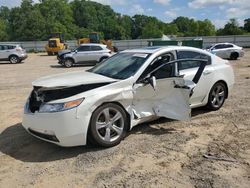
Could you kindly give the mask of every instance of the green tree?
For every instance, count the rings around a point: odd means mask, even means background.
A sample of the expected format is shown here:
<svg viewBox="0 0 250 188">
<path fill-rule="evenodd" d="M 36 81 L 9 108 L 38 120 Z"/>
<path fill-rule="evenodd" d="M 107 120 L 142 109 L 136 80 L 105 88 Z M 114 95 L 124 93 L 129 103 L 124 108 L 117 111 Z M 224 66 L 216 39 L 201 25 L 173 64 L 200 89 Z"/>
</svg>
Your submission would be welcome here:
<svg viewBox="0 0 250 188">
<path fill-rule="evenodd" d="M 74 23 L 72 10 L 67 0 L 42 0 L 40 4 L 38 4 L 39 9 L 45 21 L 45 30 L 47 37 L 50 33 L 55 32 L 63 32 L 66 39 L 70 39 L 74 38 L 75 33 L 71 33 L 76 31 L 76 27 Z"/>
<path fill-rule="evenodd" d="M 9 36 L 7 32 L 7 25 L 5 20 L 0 17 L 0 41 L 8 41 L 9 40 Z"/>
<path fill-rule="evenodd" d="M 250 32 L 250 18 L 246 19 L 244 21 L 244 30 L 248 32 Z"/>
<path fill-rule="evenodd" d="M 225 25 L 223 29 L 219 29 L 217 32 L 217 35 L 240 35 L 244 34 L 244 30 L 242 30 L 239 26 L 239 24 L 236 19 L 230 19 L 230 21 Z"/>
<path fill-rule="evenodd" d="M 214 36 L 216 34 L 216 30 L 215 27 L 210 20 L 206 19 L 203 21 L 198 21 L 197 20 L 199 29 L 198 34 L 200 36 Z"/>
<path fill-rule="evenodd" d="M 159 25 L 156 25 L 158 24 L 154 22 L 150 22 L 148 23 L 143 27 L 142 32 L 141 38 L 145 39 L 152 38 L 158 38 L 162 37 L 163 32 L 159 29 Z"/>
</svg>

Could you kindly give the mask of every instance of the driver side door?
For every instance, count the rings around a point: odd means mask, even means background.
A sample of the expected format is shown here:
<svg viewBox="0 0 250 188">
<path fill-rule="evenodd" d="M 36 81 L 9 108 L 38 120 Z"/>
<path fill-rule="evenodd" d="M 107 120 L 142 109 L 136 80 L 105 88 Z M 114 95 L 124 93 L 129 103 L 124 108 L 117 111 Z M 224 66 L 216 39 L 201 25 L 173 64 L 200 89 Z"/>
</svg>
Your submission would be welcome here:
<svg viewBox="0 0 250 188">
<path fill-rule="evenodd" d="M 186 120 L 190 119 L 191 115 L 191 109 L 189 105 L 189 99 L 191 91 L 195 84 L 191 81 L 185 81 L 183 78 L 175 76 L 175 64 L 166 64 L 150 74 L 150 78 L 155 77 L 155 89 L 148 83 L 143 83 L 143 81 L 140 81 L 134 85 L 133 92 L 134 90 L 133 103 L 133 109 L 136 116 L 140 119 L 146 118 L 150 116 L 166 117 L 167 118 L 179 120 Z"/>
</svg>

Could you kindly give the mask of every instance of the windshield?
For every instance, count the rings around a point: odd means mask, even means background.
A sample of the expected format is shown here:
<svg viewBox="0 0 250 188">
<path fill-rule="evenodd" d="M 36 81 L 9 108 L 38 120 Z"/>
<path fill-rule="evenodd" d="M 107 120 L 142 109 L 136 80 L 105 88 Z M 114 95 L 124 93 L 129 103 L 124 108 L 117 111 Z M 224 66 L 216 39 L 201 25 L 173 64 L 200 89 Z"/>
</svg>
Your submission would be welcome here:
<svg viewBox="0 0 250 188">
<path fill-rule="evenodd" d="M 205 49 L 209 49 L 212 48 L 212 45 L 208 45 L 210 46 L 206 46 Z"/>
<path fill-rule="evenodd" d="M 116 79 L 126 79 L 134 75 L 144 63 L 150 55 L 146 53 L 118 53 L 100 64 L 87 71 L 91 72 L 109 77 Z"/>
</svg>

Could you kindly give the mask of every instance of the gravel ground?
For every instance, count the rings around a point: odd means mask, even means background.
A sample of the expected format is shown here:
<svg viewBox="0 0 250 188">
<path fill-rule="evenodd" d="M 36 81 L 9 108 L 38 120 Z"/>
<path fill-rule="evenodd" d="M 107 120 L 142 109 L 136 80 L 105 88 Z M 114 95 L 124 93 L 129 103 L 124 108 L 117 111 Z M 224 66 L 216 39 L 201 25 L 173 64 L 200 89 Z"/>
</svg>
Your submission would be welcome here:
<svg viewBox="0 0 250 188">
<path fill-rule="evenodd" d="M 89 67 L 80 66 L 69 69 L 63 68 L 57 65 L 56 57 L 43 54 L 30 54 L 28 59 L 24 63 L 14 65 L 6 63 L 0 64 L 0 172 L 0 187 L 132 187 L 241 187 L 250 188 L 250 87 L 250 50 L 247 50 L 244 58 L 231 62 L 236 74 L 236 83 L 232 93 L 224 105 L 219 111 L 213 112 L 200 108 L 192 111 L 192 121 L 175 121 L 167 119 L 160 119 L 153 122 L 140 125 L 134 128 L 120 145 L 107 149 L 99 148 L 91 146 L 67 148 L 63 148 L 37 139 L 27 134 L 21 125 L 23 105 L 32 88 L 31 82 L 39 77 L 56 73 L 88 69 Z M 204 158 L 203 154 L 208 154 L 224 159 L 222 160 L 213 160 Z"/>
</svg>

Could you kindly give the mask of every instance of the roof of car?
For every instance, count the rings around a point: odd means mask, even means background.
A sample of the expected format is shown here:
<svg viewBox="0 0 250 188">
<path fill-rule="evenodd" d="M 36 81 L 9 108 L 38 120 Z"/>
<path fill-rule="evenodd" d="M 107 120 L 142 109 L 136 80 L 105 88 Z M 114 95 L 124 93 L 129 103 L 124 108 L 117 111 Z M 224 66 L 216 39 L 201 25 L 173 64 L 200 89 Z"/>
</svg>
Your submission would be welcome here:
<svg viewBox="0 0 250 188">
<path fill-rule="evenodd" d="M 139 53 L 147 53 L 151 54 L 164 49 L 173 50 L 201 50 L 193 47 L 181 46 L 150 46 L 152 47 L 148 47 L 137 49 L 132 49 L 124 50 L 123 52 Z"/>
<path fill-rule="evenodd" d="M 80 46 L 100 46 L 105 47 L 107 46 L 103 44 L 91 43 L 82 43 L 84 44 L 80 44 Z"/>
</svg>

